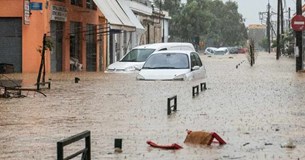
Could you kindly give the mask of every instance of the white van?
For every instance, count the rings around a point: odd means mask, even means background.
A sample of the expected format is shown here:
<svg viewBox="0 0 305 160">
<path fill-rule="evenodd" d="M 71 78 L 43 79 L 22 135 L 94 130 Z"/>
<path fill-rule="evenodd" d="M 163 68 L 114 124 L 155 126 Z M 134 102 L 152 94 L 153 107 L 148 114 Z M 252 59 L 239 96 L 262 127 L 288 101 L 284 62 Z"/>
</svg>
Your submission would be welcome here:
<svg viewBox="0 0 305 160">
<path fill-rule="evenodd" d="M 180 50 L 191 51 L 195 51 L 195 50 L 194 46 L 190 43 L 171 42 L 167 43 L 157 43 L 138 46 L 134 48 L 124 56 L 121 60 L 109 65 L 106 70 L 105 72 L 108 73 L 125 73 L 134 72 L 138 70 L 136 69 L 142 68 L 147 58 L 153 53 L 157 51 L 168 50 Z"/>
</svg>

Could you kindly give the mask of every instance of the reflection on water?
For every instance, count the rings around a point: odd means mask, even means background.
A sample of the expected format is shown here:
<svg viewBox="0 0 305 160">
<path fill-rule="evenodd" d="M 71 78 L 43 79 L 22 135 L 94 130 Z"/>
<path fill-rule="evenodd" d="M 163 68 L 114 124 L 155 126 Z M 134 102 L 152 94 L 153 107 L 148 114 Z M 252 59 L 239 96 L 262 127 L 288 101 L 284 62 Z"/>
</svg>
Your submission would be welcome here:
<svg viewBox="0 0 305 160">
<path fill-rule="evenodd" d="M 202 56 L 208 73 L 207 84 L 208 90 L 200 93 L 198 97 L 192 99 L 192 86 L 199 85 L 200 81 L 195 82 L 143 81 L 135 81 L 136 74 L 110 74 L 91 72 L 54 73 L 46 75 L 46 80 L 51 82 L 51 90 L 43 90 L 47 97 L 31 92 L 23 92 L 27 98 L 0 99 L 0 159 L 10 160 L 31 159 L 56 159 L 56 142 L 85 130 L 91 130 L 92 159 L 203 159 L 232 159 L 236 158 L 245 159 L 290 159 L 305 158 L 305 128 L 304 107 L 305 77 L 294 72 L 294 60 L 283 58 L 279 61 L 275 61 L 273 55 L 263 54 L 259 56 L 255 66 L 244 63 L 236 69 L 235 65 L 246 59 L 245 55 L 236 55 L 232 58 Z M 228 144 L 220 147 L 215 144 L 211 146 L 190 146 L 183 144 L 187 129 L 194 130 L 204 130 L 217 132 Z M 168 144 L 177 143 L 185 148 L 177 151 L 163 150 L 149 147 L 146 143 L 148 139 L 160 144 Z M 13 79 L 22 79 L 23 86 L 34 87 L 37 78 L 37 74 L 12 74 Z M 178 111 L 167 117 L 167 98 L 177 95 Z M 114 138 L 123 138 L 123 153 L 114 153 Z M 281 148 L 281 144 L 286 143 L 291 138 L 296 145 L 295 149 Z M 79 84 L 74 82 L 75 76 L 80 78 Z"/>
</svg>

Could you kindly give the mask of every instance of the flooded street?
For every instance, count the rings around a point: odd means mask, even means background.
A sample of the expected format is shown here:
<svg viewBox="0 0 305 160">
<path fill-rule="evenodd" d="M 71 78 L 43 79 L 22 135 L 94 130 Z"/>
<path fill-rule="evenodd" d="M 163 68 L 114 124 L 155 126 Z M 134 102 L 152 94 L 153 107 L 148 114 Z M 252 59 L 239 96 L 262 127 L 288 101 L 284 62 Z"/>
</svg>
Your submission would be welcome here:
<svg viewBox="0 0 305 160">
<path fill-rule="evenodd" d="M 277 61 L 274 54 L 259 53 L 255 66 L 250 67 L 245 55 L 216 56 L 208 57 L 202 55 L 202 59 L 206 66 L 208 78 L 206 80 L 208 90 L 201 92 L 198 97 L 192 98 L 192 86 L 197 85 L 205 81 L 194 82 L 168 81 L 136 81 L 136 74 L 113 74 L 73 72 L 47 75 L 47 79 L 51 78 L 51 90 L 42 90 L 47 97 L 31 92 L 24 92 L 25 98 L 0 99 L 0 160 L 55 160 L 57 155 L 56 142 L 86 130 L 91 131 L 91 157 L 98 160 L 111 159 L 119 160 L 158 159 L 170 160 L 177 159 L 193 160 L 202 159 L 299 159 L 305 159 L 305 74 L 295 73 L 295 59 L 282 57 Z M 194 130 L 204 130 L 218 133 L 228 144 L 221 146 L 215 143 L 210 146 L 191 146 L 183 143 L 186 136 L 186 129 Z M 168 144 L 177 143 L 184 148 L 179 150 L 164 150 L 150 147 L 145 143 L 148 139 L 160 144 Z M 167 98 L 174 96 L 177 95 L 178 111 L 168 116 L 167 111 Z M 7 75 L 23 79 L 23 85 L 27 86 L 35 83 L 37 74 L 20 75 Z M 123 138 L 122 153 L 114 153 L 114 138 Z M 296 147 L 291 149 L 282 146 L 291 141 Z M 79 83 L 74 83 L 75 76 L 80 78 Z M 78 148 L 77 144 L 71 148 Z"/>
</svg>

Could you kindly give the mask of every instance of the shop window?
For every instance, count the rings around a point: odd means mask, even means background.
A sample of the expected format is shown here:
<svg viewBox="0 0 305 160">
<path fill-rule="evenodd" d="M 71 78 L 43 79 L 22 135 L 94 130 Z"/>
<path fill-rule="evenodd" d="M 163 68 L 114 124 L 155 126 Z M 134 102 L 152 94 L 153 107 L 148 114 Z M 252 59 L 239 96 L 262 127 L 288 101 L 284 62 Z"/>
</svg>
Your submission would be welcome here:
<svg viewBox="0 0 305 160">
<path fill-rule="evenodd" d="M 82 7 L 82 0 L 71 0 L 71 4 L 74 5 Z"/>
<path fill-rule="evenodd" d="M 86 0 L 86 7 L 89 9 L 96 10 L 97 8 L 96 4 L 92 1 L 94 0 Z"/>
<path fill-rule="evenodd" d="M 96 43 L 97 36 L 96 38 L 97 33 L 96 32 L 97 26 L 92 24 L 87 24 L 86 29 L 86 65 L 87 71 L 95 71 L 96 69 L 96 64 L 97 56 L 96 51 L 97 53 L 97 41 Z"/>
<path fill-rule="evenodd" d="M 70 62 L 73 62 L 71 68 L 71 70 L 75 70 L 78 68 L 75 68 L 77 64 L 82 62 L 80 54 L 81 54 L 81 23 L 79 22 L 71 22 L 70 25 Z"/>
</svg>

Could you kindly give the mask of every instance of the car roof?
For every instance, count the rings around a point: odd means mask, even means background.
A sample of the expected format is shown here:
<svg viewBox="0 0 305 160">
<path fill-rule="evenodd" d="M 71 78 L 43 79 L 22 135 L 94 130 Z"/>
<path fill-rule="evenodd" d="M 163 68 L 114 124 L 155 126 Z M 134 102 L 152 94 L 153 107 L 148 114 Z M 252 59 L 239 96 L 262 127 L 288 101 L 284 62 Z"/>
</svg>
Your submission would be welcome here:
<svg viewBox="0 0 305 160">
<path fill-rule="evenodd" d="M 161 54 L 172 53 L 181 54 L 185 54 L 190 55 L 192 53 L 197 53 L 198 55 L 198 53 L 194 51 L 180 50 L 166 50 L 162 51 L 159 51 L 152 53 L 152 55 L 157 54 Z"/>
<path fill-rule="evenodd" d="M 226 47 L 221 47 L 216 50 L 221 51 L 228 50 L 228 48 Z"/>
<path fill-rule="evenodd" d="M 166 43 L 157 43 L 142 45 L 135 47 L 133 48 L 136 49 L 141 49 L 145 48 L 154 49 L 160 49 L 165 47 L 178 46 L 187 46 L 193 48 L 194 48 L 193 44 L 185 42 L 168 42 Z"/>
<path fill-rule="evenodd" d="M 218 49 L 215 47 L 208 47 L 205 49 Z"/>
</svg>

